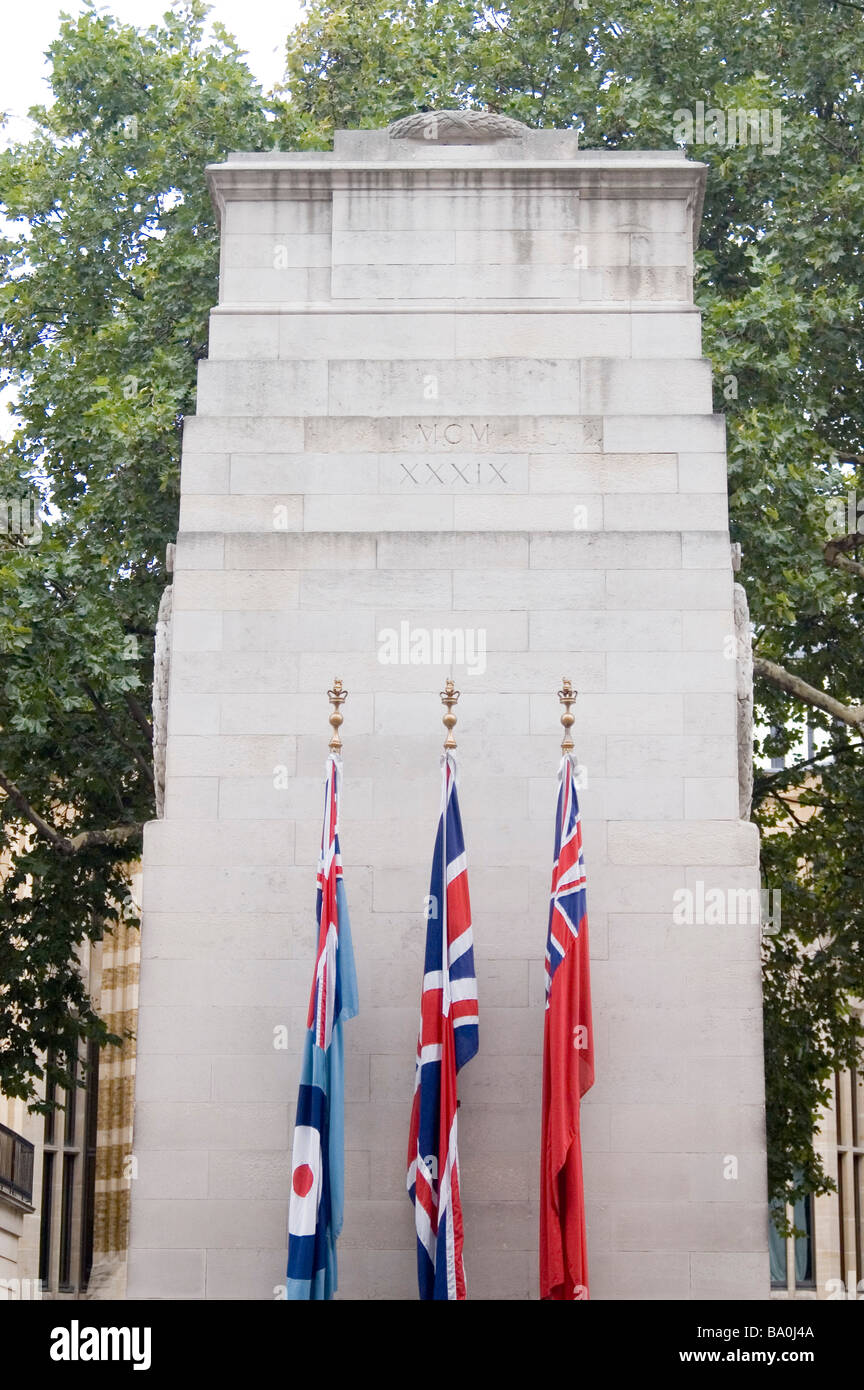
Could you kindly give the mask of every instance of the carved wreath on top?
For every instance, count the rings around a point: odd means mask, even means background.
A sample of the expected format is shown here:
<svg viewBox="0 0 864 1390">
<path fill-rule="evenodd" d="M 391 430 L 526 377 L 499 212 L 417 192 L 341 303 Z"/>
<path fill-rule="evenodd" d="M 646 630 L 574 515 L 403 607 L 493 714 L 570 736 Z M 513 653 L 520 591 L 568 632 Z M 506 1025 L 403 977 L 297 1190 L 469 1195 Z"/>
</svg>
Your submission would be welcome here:
<svg viewBox="0 0 864 1390">
<path fill-rule="evenodd" d="M 502 140 L 523 138 L 528 128 L 524 124 L 511 118 L 493 113 L 467 110 L 446 110 L 415 113 L 397 121 L 389 126 L 390 138 L 442 144 L 487 144 Z"/>
</svg>

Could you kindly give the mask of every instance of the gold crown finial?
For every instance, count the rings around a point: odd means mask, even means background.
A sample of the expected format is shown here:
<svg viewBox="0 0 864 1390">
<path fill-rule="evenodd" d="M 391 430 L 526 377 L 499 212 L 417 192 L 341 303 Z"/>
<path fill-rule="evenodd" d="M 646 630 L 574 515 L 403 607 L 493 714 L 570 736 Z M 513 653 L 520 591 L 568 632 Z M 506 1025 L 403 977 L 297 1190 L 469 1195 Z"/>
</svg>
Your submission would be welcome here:
<svg viewBox="0 0 864 1390">
<path fill-rule="evenodd" d="M 457 703 L 460 697 L 460 692 L 454 689 L 454 682 L 452 678 L 447 678 L 444 691 L 440 692 L 441 701 L 447 708 L 447 713 L 441 718 L 447 730 L 447 735 L 443 746 L 446 752 L 458 747 L 452 733 L 457 721 L 457 717 L 453 712 L 453 708 Z"/>
<path fill-rule="evenodd" d="M 576 717 L 571 713 L 571 706 L 576 700 L 578 692 L 573 690 L 572 681 L 564 676 L 562 680 L 562 688 L 558 693 L 559 702 L 565 706 L 565 711 L 561 716 L 560 721 L 564 729 L 564 737 L 561 745 L 562 751 L 566 754 L 572 753 L 574 749 L 574 744 L 571 732 Z"/>
<path fill-rule="evenodd" d="M 327 692 L 332 708 L 328 719 L 333 731 L 329 744 L 330 750 L 337 753 L 341 751 L 342 745 L 339 731 L 343 721 L 343 716 L 340 711 L 341 706 L 347 698 L 348 692 L 344 690 L 341 679 L 334 678 L 333 688 Z"/>
</svg>

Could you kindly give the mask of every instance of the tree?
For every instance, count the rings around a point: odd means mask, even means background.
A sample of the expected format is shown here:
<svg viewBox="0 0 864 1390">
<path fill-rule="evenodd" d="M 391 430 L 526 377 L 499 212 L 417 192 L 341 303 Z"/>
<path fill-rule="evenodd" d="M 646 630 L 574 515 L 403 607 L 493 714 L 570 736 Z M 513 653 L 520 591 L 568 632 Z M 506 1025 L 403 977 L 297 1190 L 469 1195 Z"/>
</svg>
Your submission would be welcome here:
<svg viewBox="0 0 864 1390">
<path fill-rule="evenodd" d="M 540 126 L 579 126 L 586 147 L 657 148 L 679 141 L 710 167 L 696 281 L 707 351 L 715 366 L 716 405 L 729 419 L 730 505 L 756 630 L 760 756 L 792 752 L 808 721 L 825 741 L 813 761 L 757 776 L 754 814 L 764 835 L 763 868 L 768 887 L 783 890 L 782 930 L 766 938 L 765 989 L 771 1192 L 785 1197 L 826 1188 L 811 1136 L 830 1072 L 857 1056 L 862 1038 L 849 1002 L 864 993 L 861 933 L 864 894 L 853 870 L 864 818 L 859 708 L 864 682 L 857 520 L 838 526 L 837 499 L 864 491 L 859 263 L 864 207 L 861 161 L 861 8 L 849 0 L 790 0 L 745 10 L 731 0 L 621 0 L 614 14 L 585 0 L 562 0 L 555 13 L 537 0 L 490 8 L 458 0 L 338 5 L 316 0 L 288 43 L 286 85 L 268 111 L 226 34 L 202 43 L 203 6 L 196 0 L 144 34 L 89 11 L 53 45 L 55 106 L 39 115 L 35 139 L 0 159 L 0 203 L 24 224 L 22 237 L 0 244 L 6 276 L 0 368 L 18 388 L 22 426 L 0 459 L 2 487 L 13 497 L 36 481 L 53 508 L 38 547 L 0 540 L 0 725 L 3 729 L 1 831 L 15 870 L 3 889 L 0 1002 L 9 1043 L 0 1056 L 0 1083 L 9 1093 L 31 1095 L 36 1051 L 61 1033 L 71 1010 L 78 1031 L 99 1030 L 67 957 L 77 942 L 99 931 L 127 901 L 123 863 L 135 847 L 134 828 L 151 813 L 147 719 L 150 639 L 163 573 L 162 550 L 175 528 L 180 419 L 192 407 L 195 362 L 205 352 L 207 311 L 216 294 L 216 236 L 201 170 L 231 148 L 325 147 L 338 126 L 379 125 L 422 108 L 480 105 Z M 721 110 L 780 113 L 780 145 L 749 137 L 730 146 L 683 120 L 699 103 Z M 128 841 L 99 842 L 112 829 Z"/>
<path fill-rule="evenodd" d="M 206 352 L 208 312 L 218 294 L 218 236 L 203 169 L 231 149 L 271 145 L 263 99 L 232 40 L 220 28 L 205 42 L 202 0 L 190 0 L 142 32 L 89 8 L 77 20 L 64 19 L 51 49 L 53 105 L 34 109 L 35 134 L 0 157 L 0 202 L 13 227 L 0 242 L 3 277 L 0 380 L 15 390 L 18 427 L 0 454 L 0 782 L 0 854 L 9 865 L 0 882 L 0 1085 L 6 1094 L 34 1100 L 46 1053 L 50 1077 L 67 1086 L 80 1039 L 108 1037 L 91 1005 L 76 960 L 76 949 L 133 911 L 126 864 L 139 853 L 141 824 L 154 813 L 149 709 L 154 621 L 165 578 L 165 545 L 176 533 L 181 423 L 194 406 L 196 363 Z"/>
<path fill-rule="evenodd" d="M 280 122 L 285 143 L 324 146 L 337 126 L 382 124 L 421 108 L 481 106 L 539 126 L 579 127 L 586 148 L 657 148 L 680 142 L 709 168 L 697 270 L 697 297 L 703 311 L 705 350 L 715 370 L 715 408 L 728 414 L 731 533 L 743 545 L 743 572 L 755 628 L 756 715 L 767 732 L 759 737 L 754 815 L 763 832 L 763 875 L 769 888 L 782 891 L 782 926 L 765 940 L 765 1000 L 770 1192 L 787 1199 L 829 1187 L 812 1138 L 831 1073 L 860 1056 L 862 1034 L 852 1003 L 864 995 L 864 893 L 855 868 L 864 822 L 861 786 L 864 668 L 860 564 L 853 558 L 864 537 L 864 440 L 864 376 L 856 344 L 862 340 L 860 260 L 864 207 L 862 164 L 862 7 L 843 0 L 793 0 L 745 9 L 730 0 L 620 0 L 613 13 L 586 0 L 565 0 L 558 6 L 523 0 L 488 7 L 465 0 L 410 0 L 382 6 L 359 0 L 348 7 L 315 0 L 289 43 Z M 771 775 L 758 772 L 768 755 L 792 754 L 809 724 L 822 741 L 818 754 Z M 736 122 L 731 143 L 725 113 L 756 111 L 756 127 Z M 787 792 L 806 781 L 793 807 Z"/>
</svg>

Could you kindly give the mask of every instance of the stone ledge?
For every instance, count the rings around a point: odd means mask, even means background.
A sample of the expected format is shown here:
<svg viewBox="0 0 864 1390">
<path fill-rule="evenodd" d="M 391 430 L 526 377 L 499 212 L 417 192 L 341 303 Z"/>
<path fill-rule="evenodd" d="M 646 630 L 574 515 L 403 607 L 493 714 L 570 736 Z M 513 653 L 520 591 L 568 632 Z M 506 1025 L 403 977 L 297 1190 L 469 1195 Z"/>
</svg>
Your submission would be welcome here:
<svg viewBox="0 0 864 1390">
<path fill-rule="evenodd" d="M 335 191 L 382 193 L 401 189 L 412 195 L 426 189 L 461 194 L 502 190 L 535 194 L 566 190 L 587 198 L 677 198 L 686 200 L 691 211 L 694 246 L 698 236 L 708 166 L 686 160 L 681 151 L 643 152 L 641 158 L 632 153 L 587 151 L 570 159 L 507 160 L 491 157 L 486 146 L 482 157 L 451 159 L 449 167 L 437 159 L 414 160 L 348 161 L 311 152 L 305 161 L 280 155 L 208 165 L 205 173 L 219 222 L 229 201 L 280 201 L 290 199 L 330 198 Z"/>
</svg>

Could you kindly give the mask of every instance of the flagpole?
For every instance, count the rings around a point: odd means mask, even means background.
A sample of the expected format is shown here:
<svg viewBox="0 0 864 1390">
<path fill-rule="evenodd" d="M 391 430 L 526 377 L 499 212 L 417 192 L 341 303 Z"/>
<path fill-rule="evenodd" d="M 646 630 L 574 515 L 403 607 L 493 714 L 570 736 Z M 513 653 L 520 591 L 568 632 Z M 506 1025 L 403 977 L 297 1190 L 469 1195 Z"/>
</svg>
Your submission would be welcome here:
<svg viewBox="0 0 864 1390">
<path fill-rule="evenodd" d="M 316 877 L 317 943 L 300 1076 L 292 1150 L 285 1297 L 292 1301 L 329 1301 L 337 1290 L 337 1242 L 343 1223 L 345 1186 L 344 1163 L 344 1061 L 342 1024 L 357 1014 L 357 985 L 350 926 L 342 874 L 338 826 L 342 767 L 340 727 L 343 721 L 341 708 L 348 695 L 338 677 L 329 691 L 331 736 L 326 766 L 322 837 Z"/>
<path fill-rule="evenodd" d="M 339 731 L 344 718 L 340 711 L 341 706 L 348 697 L 348 692 L 343 689 L 341 678 L 334 678 L 333 688 L 327 692 L 332 709 L 328 719 L 333 731 L 329 744 L 330 752 L 337 755 L 341 754 L 342 743 Z"/>
<path fill-rule="evenodd" d="M 588 933 L 585 882 L 572 729 L 576 719 L 571 709 L 578 696 L 570 679 L 564 677 L 557 697 L 563 709 L 559 722 L 563 726 L 550 909 L 546 948 L 546 1008 L 544 1028 L 541 1142 L 540 1261 L 540 1298 L 546 1302 L 589 1298 L 580 1127 L 580 1101 L 595 1079 L 591 1017 Z"/>
<path fill-rule="evenodd" d="M 447 826 L 448 772 L 452 768 L 455 775 L 453 752 L 457 746 L 453 733 L 457 720 L 453 710 L 460 697 L 460 692 L 456 691 L 452 677 L 445 679 L 445 690 L 439 693 L 442 704 L 446 706 L 446 713 L 441 717 L 447 732 L 443 746 L 442 767 L 442 797 L 441 810 L 442 850 L 444 870 L 444 881 L 442 887 L 443 900 L 441 906 L 442 934 L 442 958 L 441 962 L 444 1015 L 449 1014 L 451 1002 L 448 949 L 449 943 L 447 905 L 447 884 L 446 877 L 448 861 Z"/>
<path fill-rule="evenodd" d="M 441 810 L 435 844 L 426 917 L 426 952 L 424 961 L 420 1028 L 417 1042 L 414 1095 L 408 1143 L 407 1184 L 415 1215 L 419 1293 L 421 1300 L 463 1301 L 467 1295 L 463 1255 L 464 1238 L 457 1139 L 458 1071 L 475 1055 L 478 1045 L 477 991 L 464 841 L 457 797 L 454 729 L 458 719 L 453 710 L 460 697 L 451 676 L 440 693 L 446 736 L 441 757 L 442 789 Z"/>
<path fill-rule="evenodd" d="M 461 692 L 455 690 L 453 678 L 447 678 L 445 682 L 445 690 L 440 693 L 441 703 L 447 706 L 447 713 L 442 716 L 442 721 L 448 731 L 443 746 L 446 755 L 457 747 L 453 734 L 453 730 L 457 722 L 457 716 L 453 714 L 453 708 L 458 702 Z"/>
<path fill-rule="evenodd" d="M 562 688 L 558 693 L 559 702 L 566 707 L 560 718 L 560 722 L 564 728 L 564 737 L 561 744 L 563 755 L 572 757 L 574 752 L 574 743 L 571 731 L 576 718 L 571 711 L 571 706 L 575 701 L 578 695 L 578 691 L 573 691 L 572 682 L 569 678 L 563 677 L 562 682 Z"/>
</svg>

